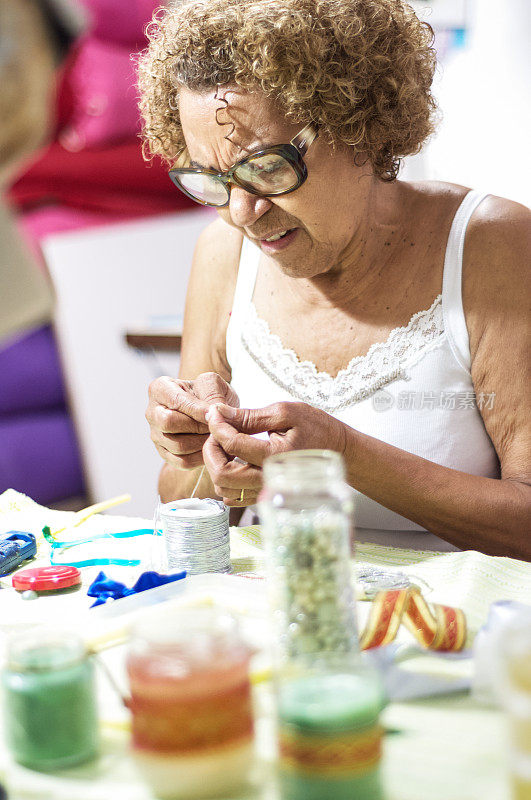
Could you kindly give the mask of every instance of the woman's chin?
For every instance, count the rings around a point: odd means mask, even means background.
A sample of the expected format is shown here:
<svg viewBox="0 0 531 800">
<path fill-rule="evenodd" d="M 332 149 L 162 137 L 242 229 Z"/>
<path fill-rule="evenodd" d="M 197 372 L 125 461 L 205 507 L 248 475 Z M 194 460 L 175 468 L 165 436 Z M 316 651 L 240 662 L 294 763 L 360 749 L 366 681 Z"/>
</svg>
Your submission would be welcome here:
<svg viewBox="0 0 531 800">
<path fill-rule="evenodd" d="M 321 259 L 317 261 L 311 258 L 309 253 L 298 249 L 298 252 L 284 252 L 269 256 L 284 275 L 291 278 L 313 279 L 325 274 L 330 271 L 330 261 Z"/>
</svg>

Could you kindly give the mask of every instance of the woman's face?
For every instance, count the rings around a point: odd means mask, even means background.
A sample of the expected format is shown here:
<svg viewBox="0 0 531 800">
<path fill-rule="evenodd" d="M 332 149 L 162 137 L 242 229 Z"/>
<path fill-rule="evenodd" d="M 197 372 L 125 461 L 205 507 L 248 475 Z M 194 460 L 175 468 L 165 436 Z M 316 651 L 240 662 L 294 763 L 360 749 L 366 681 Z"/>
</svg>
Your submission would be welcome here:
<svg viewBox="0 0 531 800">
<path fill-rule="evenodd" d="M 309 175 L 301 187 L 289 194 L 269 198 L 254 196 L 238 186 L 232 186 L 229 205 L 219 209 L 220 217 L 247 235 L 287 276 L 311 278 L 332 270 L 348 257 L 349 247 L 366 210 L 373 179 L 371 167 L 355 167 L 351 148 L 344 147 L 333 150 L 319 136 L 310 146 L 304 158 Z M 232 91 L 222 87 L 215 98 L 215 90 L 197 92 L 182 88 L 179 100 L 180 120 L 192 164 L 225 172 L 252 151 L 278 144 L 286 144 L 304 127 L 286 121 L 271 101 L 259 92 Z M 268 238 L 287 231 L 285 236 L 273 242 L 266 242 Z M 228 106 L 219 97 L 226 99 Z"/>
</svg>

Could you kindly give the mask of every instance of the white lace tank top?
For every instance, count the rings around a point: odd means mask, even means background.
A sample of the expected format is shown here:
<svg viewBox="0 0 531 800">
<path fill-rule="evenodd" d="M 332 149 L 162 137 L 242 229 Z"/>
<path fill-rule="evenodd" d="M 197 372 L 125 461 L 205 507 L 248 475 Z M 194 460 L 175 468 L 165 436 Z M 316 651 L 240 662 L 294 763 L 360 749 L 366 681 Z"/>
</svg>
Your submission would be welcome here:
<svg viewBox="0 0 531 800">
<path fill-rule="evenodd" d="M 485 195 L 469 191 L 458 209 L 451 227 L 445 256 L 442 291 L 430 307 L 415 314 L 406 326 L 394 329 L 385 342 L 373 344 L 365 356 L 356 357 L 333 378 L 327 372 L 319 372 L 312 362 L 300 360 L 294 351 L 285 347 L 278 336 L 271 333 L 267 322 L 259 318 L 252 300 L 261 250 L 244 239 L 232 311 L 227 332 L 227 355 L 232 373 L 232 384 L 243 408 L 260 408 L 279 401 L 303 401 L 326 412 L 359 431 L 438 464 L 468 473 L 492 478 L 499 477 L 499 461 L 478 409 L 495 401 L 492 394 L 475 395 L 470 372 L 470 351 L 461 293 L 463 247 L 468 220 Z M 356 493 L 356 529 L 366 531 L 360 538 L 403 546 L 417 546 L 435 549 L 454 549 L 413 522 L 393 512 L 360 493 Z M 403 532 L 400 537 L 386 535 L 382 532 Z"/>
</svg>

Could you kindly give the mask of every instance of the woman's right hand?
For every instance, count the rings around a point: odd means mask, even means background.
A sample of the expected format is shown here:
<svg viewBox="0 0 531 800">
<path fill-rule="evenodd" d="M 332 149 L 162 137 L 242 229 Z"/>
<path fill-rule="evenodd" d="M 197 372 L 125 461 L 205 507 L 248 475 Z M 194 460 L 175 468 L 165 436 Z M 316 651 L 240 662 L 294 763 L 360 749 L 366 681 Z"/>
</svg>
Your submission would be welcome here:
<svg viewBox="0 0 531 800">
<path fill-rule="evenodd" d="M 162 458 L 171 465 L 183 469 L 193 469 L 203 464 L 202 448 L 209 435 L 209 428 L 204 416 L 211 405 L 220 402 L 235 407 L 239 407 L 239 399 L 230 385 L 218 373 L 208 372 L 200 375 L 193 381 L 189 381 L 163 376 L 152 381 L 149 387 L 149 403 L 145 415 L 150 427 L 151 438 Z"/>
</svg>

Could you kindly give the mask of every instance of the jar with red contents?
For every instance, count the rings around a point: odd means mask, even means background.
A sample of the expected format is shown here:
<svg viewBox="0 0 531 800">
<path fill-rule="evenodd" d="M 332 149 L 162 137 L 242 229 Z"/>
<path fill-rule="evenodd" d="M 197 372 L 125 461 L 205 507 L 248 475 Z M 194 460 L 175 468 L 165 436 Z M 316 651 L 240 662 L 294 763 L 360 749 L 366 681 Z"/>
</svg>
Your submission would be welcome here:
<svg viewBox="0 0 531 800">
<path fill-rule="evenodd" d="M 134 633 L 127 664 L 131 695 L 129 705 L 132 715 L 133 750 L 139 767 L 156 796 L 168 800 L 219 797 L 239 790 L 249 785 L 254 755 L 252 704 L 249 670 L 251 651 L 241 638 L 234 617 L 210 609 L 182 609 L 170 619 L 163 617 L 143 623 Z"/>
</svg>

